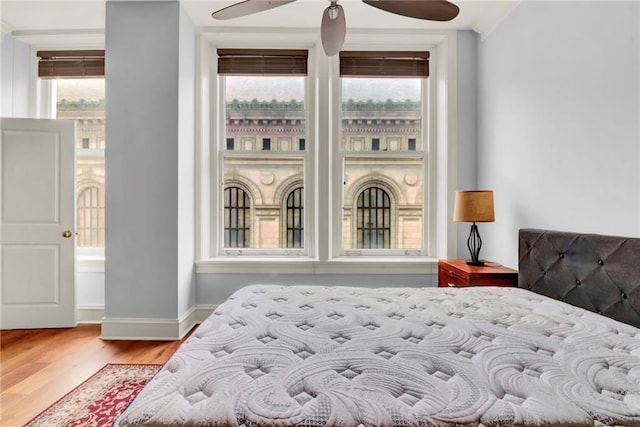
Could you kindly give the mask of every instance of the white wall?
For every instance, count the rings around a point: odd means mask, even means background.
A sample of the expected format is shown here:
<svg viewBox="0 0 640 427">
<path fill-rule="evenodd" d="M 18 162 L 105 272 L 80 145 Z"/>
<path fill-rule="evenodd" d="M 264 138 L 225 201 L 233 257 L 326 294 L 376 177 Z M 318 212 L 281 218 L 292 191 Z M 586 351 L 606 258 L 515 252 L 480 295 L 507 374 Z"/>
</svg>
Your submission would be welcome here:
<svg viewBox="0 0 640 427">
<path fill-rule="evenodd" d="M 178 312 L 180 316 L 196 304 L 195 277 L 195 145 L 196 91 L 195 87 L 196 69 L 196 44 L 195 27 L 188 15 L 181 6 L 179 13 L 179 50 L 178 54 L 179 68 L 178 85 L 179 83 L 178 116 L 179 145 L 178 152 L 178 202 L 177 206 L 178 222 L 178 273 L 177 281 L 178 289 Z"/>
<path fill-rule="evenodd" d="M 485 257 L 517 268 L 517 229 L 528 227 L 631 236 L 640 236 L 640 165 L 639 108 L 640 2 L 588 1 L 555 2 L 542 1 L 525 1 L 484 41 L 479 42 L 478 163 L 478 186 L 495 190 L 496 222 L 485 228 L 483 252 Z"/>
<path fill-rule="evenodd" d="M 30 47 L 26 44 L 16 39 L 10 35 L 3 35 L 0 44 L 0 93 L 1 105 L 0 116 L 5 117 L 29 117 L 30 81 Z"/>
</svg>

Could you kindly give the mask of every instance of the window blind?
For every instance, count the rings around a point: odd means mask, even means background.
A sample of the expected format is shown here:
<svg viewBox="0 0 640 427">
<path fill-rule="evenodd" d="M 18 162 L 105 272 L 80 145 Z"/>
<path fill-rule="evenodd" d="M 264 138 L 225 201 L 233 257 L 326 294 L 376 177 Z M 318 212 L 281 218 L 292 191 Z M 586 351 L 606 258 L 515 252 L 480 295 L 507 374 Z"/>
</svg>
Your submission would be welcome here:
<svg viewBox="0 0 640 427">
<path fill-rule="evenodd" d="M 76 50 L 68 51 L 37 51 L 36 55 L 39 57 L 38 68 L 38 76 L 45 79 L 66 78 L 93 78 L 104 77 L 105 61 L 105 50 Z"/>
<path fill-rule="evenodd" d="M 408 77 L 429 77 L 429 52 L 387 51 L 342 51 L 340 54 L 340 75 L 343 77 L 393 77 L 397 78 Z"/>
<path fill-rule="evenodd" d="M 307 75 L 307 66 L 308 50 L 286 50 L 264 49 L 218 49 L 218 75 L 261 75 L 284 76 L 303 76 Z"/>
</svg>

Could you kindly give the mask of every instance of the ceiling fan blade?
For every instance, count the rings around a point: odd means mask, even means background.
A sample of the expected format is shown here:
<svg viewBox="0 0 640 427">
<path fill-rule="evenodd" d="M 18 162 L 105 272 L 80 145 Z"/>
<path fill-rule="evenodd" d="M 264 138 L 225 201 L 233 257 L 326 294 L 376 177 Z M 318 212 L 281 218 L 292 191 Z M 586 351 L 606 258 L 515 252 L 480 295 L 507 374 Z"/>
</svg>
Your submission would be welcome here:
<svg viewBox="0 0 640 427">
<path fill-rule="evenodd" d="M 323 14 L 321 25 L 321 39 L 324 50 L 327 56 L 332 56 L 338 53 L 341 49 L 345 39 L 346 33 L 346 21 L 343 8 L 339 5 L 333 5 L 326 8 Z"/>
<path fill-rule="evenodd" d="M 260 12 L 284 5 L 292 2 L 296 0 L 244 0 L 246 1 L 239 2 L 219 10 L 212 13 L 212 17 L 215 19 L 222 20 L 236 18 Z"/>
<path fill-rule="evenodd" d="M 443 21 L 449 21 L 455 18 L 459 12 L 459 7 L 449 1 L 443 0 L 362 0 L 368 5 L 392 13 L 400 15 L 424 20 Z"/>
</svg>

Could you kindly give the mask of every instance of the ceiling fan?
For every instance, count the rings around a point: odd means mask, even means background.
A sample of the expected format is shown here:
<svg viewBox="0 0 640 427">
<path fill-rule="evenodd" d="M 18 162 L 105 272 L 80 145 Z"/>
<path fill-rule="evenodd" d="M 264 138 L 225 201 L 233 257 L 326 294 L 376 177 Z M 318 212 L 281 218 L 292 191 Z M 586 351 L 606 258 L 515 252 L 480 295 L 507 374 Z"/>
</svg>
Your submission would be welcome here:
<svg viewBox="0 0 640 427">
<path fill-rule="evenodd" d="M 361 0 L 367 5 L 395 14 L 419 19 L 437 21 L 449 21 L 456 17 L 459 12 L 458 6 L 446 0 Z M 338 0 L 327 0 L 331 3 L 324 11 L 321 23 L 321 39 L 325 53 L 329 56 L 335 55 L 341 50 L 346 34 L 346 22 L 343 7 L 337 4 Z M 290 3 L 297 0 L 245 0 L 213 12 L 212 17 L 219 20 L 225 20 L 244 16 L 267 10 Z"/>
</svg>

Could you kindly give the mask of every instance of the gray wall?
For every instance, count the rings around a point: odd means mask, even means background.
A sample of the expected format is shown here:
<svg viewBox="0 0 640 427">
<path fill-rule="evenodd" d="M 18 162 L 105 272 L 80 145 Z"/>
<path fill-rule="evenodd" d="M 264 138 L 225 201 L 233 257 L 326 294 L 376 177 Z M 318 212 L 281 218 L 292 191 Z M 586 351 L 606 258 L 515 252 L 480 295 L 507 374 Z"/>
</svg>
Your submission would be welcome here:
<svg viewBox="0 0 640 427">
<path fill-rule="evenodd" d="M 195 37 L 193 25 L 186 24 L 179 2 L 106 2 L 106 137 L 108 141 L 106 152 L 106 225 L 105 312 L 106 318 L 178 318 L 195 299 L 195 282 L 193 273 L 194 219 L 193 194 L 195 190 L 193 177 L 194 119 L 192 103 L 194 94 L 194 71 L 195 56 L 194 41 L 186 40 Z"/>
<path fill-rule="evenodd" d="M 16 39 L 10 35 L 4 35 L 0 43 L 0 92 L 1 106 L 0 117 L 29 117 L 30 83 L 30 59 L 31 51 L 28 45 Z"/>
<path fill-rule="evenodd" d="M 517 230 L 522 227 L 530 227 L 633 236 L 640 236 L 640 166 L 639 107 L 640 3 L 607 1 L 535 2 L 524 1 L 485 41 L 479 41 L 478 148 L 478 186 L 495 190 L 496 221 L 483 236 L 483 252 L 486 257 L 512 267 L 517 267 Z"/>
<path fill-rule="evenodd" d="M 477 112 L 478 76 L 478 47 L 477 42 L 479 35 L 473 31 L 457 31 L 457 97 L 458 119 L 457 177 L 456 190 L 472 190 L 477 189 L 477 136 L 478 116 Z M 471 257 L 466 242 L 470 231 L 470 223 L 458 223 L 457 228 L 457 257 L 467 259 Z M 479 224 L 481 235 L 486 233 L 486 224 Z M 481 257 L 485 256 L 482 251 Z"/>
<path fill-rule="evenodd" d="M 354 275 L 342 274 L 320 274 L 316 275 L 294 274 L 268 275 L 264 274 L 197 274 L 197 298 L 198 304 L 219 304 L 223 302 L 234 292 L 244 286 L 255 284 L 330 286 L 334 285 L 347 286 L 360 286 L 372 288 L 383 287 L 396 287 L 437 286 L 437 279 L 435 275 L 423 275 L 361 274 Z"/>
</svg>

